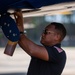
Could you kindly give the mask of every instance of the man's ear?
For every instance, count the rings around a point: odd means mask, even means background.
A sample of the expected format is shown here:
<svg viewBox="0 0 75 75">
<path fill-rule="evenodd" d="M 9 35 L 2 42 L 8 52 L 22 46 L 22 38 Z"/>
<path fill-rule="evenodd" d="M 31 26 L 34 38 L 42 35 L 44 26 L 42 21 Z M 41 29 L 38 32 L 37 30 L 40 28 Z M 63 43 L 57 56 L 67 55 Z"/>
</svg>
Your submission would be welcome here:
<svg viewBox="0 0 75 75">
<path fill-rule="evenodd" d="M 61 37 L 59 34 L 55 36 L 55 40 L 59 41 Z"/>
</svg>

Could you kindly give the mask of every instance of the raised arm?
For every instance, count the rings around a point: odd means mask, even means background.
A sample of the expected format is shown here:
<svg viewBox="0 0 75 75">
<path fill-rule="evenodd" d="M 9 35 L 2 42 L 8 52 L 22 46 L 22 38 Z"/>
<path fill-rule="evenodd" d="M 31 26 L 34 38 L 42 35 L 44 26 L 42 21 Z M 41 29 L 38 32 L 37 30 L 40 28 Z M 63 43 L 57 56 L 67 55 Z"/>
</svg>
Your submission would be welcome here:
<svg viewBox="0 0 75 75">
<path fill-rule="evenodd" d="M 41 59 L 47 61 L 49 60 L 49 58 L 47 50 L 42 46 L 36 44 L 30 40 L 29 40 L 25 34 L 21 34 L 20 37 L 20 39 L 18 43 L 23 50 L 28 54 L 31 56 Z M 23 22 L 23 18 L 22 13 L 21 11 L 17 11 L 16 13 L 15 11 L 14 17 L 15 15 L 16 22 L 19 29 L 19 31 L 24 32 Z"/>
</svg>

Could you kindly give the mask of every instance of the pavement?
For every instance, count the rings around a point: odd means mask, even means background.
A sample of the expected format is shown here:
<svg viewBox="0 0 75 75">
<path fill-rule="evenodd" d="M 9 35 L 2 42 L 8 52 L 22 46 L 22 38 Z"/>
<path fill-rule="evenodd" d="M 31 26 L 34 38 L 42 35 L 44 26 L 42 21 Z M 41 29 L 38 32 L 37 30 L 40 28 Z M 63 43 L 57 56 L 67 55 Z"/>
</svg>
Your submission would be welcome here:
<svg viewBox="0 0 75 75">
<path fill-rule="evenodd" d="M 31 59 L 29 55 L 28 55 L 20 48 L 16 48 L 14 53 L 13 56 L 9 56 L 4 54 L 3 51 L 4 53 L 4 48 L 0 48 L 0 75 L 26 75 L 30 61 L 30 59 Z M 75 47 L 63 47 L 63 48 L 66 52 L 67 56 L 67 60 L 66 65 L 63 71 L 62 75 L 75 75 Z"/>
</svg>

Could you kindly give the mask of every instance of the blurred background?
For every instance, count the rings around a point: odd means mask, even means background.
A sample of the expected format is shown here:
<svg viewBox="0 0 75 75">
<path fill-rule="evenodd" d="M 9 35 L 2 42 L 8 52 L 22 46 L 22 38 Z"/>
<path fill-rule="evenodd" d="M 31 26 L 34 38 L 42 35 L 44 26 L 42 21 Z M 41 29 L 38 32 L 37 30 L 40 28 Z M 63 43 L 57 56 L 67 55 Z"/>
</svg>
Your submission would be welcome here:
<svg viewBox="0 0 75 75">
<path fill-rule="evenodd" d="M 49 23 L 54 22 L 58 22 L 63 23 L 67 30 L 67 35 L 63 41 L 62 44 L 63 49 L 66 51 L 67 55 L 67 60 L 65 68 L 62 74 L 63 75 L 75 75 L 75 55 L 74 57 L 75 51 L 75 11 L 71 11 L 67 12 L 62 12 L 55 15 L 48 15 L 33 17 L 28 17 L 24 18 L 24 26 L 27 36 L 33 41 L 37 44 L 40 44 L 40 37 L 42 32 L 46 25 L 47 26 Z M 3 53 L 8 40 L 4 35 L 1 29 L 0 30 L 0 75 L 26 75 L 30 61 L 30 59 L 31 59 L 29 55 L 27 55 L 17 44 L 17 48 L 16 48 L 13 56 L 12 57 L 8 56 Z"/>
</svg>

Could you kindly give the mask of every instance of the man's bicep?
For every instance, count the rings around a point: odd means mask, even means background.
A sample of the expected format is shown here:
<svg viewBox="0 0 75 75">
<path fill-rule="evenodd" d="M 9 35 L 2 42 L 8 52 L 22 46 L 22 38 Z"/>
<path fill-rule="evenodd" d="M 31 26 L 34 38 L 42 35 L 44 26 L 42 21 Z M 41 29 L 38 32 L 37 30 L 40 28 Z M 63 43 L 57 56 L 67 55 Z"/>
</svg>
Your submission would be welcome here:
<svg viewBox="0 0 75 75">
<path fill-rule="evenodd" d="M 31 52 L 31 56 L 41 59 L 47 61 L 49 60 L 49 56 L 47 51 L 45 47 L 41 46 L 39 46 L 37 45 L 36 49 L 35 49 Z"/>
</svg>

